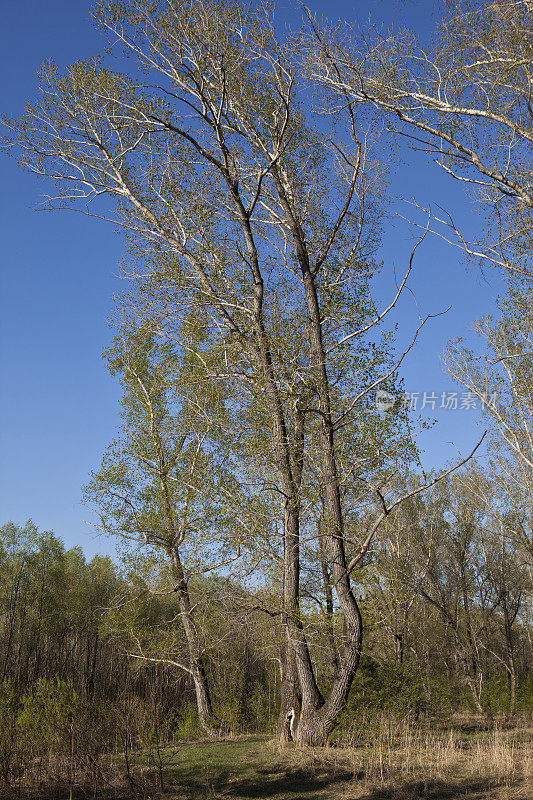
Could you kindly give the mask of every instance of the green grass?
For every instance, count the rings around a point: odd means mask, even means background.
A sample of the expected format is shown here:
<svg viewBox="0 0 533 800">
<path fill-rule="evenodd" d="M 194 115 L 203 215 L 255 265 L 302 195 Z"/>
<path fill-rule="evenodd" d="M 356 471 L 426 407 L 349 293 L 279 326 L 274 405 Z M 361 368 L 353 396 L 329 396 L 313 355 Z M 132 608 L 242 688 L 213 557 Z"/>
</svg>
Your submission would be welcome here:
<svg viewBox="0 0 533 800">
<path fill-rule="evenodd" d="M 230 740 L 185 742 L 171 747 L 138 751 L 130 756 L 129 777 L 124 754 L 108 755 L 95 783 L 84 779 L 82 771 L 75 777 L 73 797 L 77 800 L 213 800 L 533 800 L 533 787 L 530 781 L 533 769 L 532 728 L 527 725 L 510 730 L 477 731 L 455 726 L 449 730 L 427 729 L 399 723 L 394 726 L 388 724 L 367 733 L 365 742 L 353 747 L 301 748 L 290 745 L 283 747 L 265 737 L 243 737 Z M 53 786 L 39 786 L 34 782 L 3 793 L 0 785 L 0 796 L 9 800 L 66 800 L 70 794 L 64 778 Z"/>
<path fill-rule="evenodd" d="M 164 783 L 170 797 L 191 800 L 210 798 L 232 798 L 236 800 L 256 800 L 263 797 L 272 800 L 286 800 L 290 798 L 309 800 L 339 796 L 331 791 L 337 785 L 347 786 L 353 779 L 353 772 L 347 764 L 329 763 L 324 759 L 319 760 L 312 770 L 307 763 L 299 763 L 300 757 L 295 755 L 294 748 L 283 752 L 263 738 L 255 737 L 249 739 L 221 742 L 186 743 L 178 747 L 162 751 L 161 756 L 164 775 Z"/>
<path fill-rule="evenodd" d="M 188 743 L 161 751 L 162 770 L 164 777 L 164 794 L 153 790 L 144 796 L 152 800 L 161 797 L 173 800 L 385 800 L 529 800 L 533 797 L 531 786 L 527 787 L 524 772 L 519 763 L 512 775 L 484 769 L 482 757 L 474 769 L 468 767 L 469 755 L 460 748 L 452 759 L 442 763 L 442 769 L 426 770 L 422 767 L 407 773 L 398 766 L 408 754 L 396 749 L 394 759 L 388 761 L 388 771 L 380 771 L 374 751 L 370 762 L 367 748 L 327 748 L 323 750 L 301 749 L 290 746 L 283 748 L 263 738 L 251 737 L 232 741 Z M 145 754 L 136 764 L 147 763 Z M 476 758 L 481 758 L 478 747 Z"/>
</svg>

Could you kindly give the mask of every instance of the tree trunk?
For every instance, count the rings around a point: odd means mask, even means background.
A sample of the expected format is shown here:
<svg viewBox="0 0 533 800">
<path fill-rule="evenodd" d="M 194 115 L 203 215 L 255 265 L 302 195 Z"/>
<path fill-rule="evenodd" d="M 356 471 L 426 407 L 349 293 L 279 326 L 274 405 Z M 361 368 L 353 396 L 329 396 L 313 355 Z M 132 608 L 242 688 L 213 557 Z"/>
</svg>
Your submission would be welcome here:
<svg viewBox="0 0 533 800">
<path fill-rule="evenodd" d="M 321 312 L 315 279 L 311 268 L 305 235 L 277 164 L 272 164 L 272 173 L 278 196 L 291 232 L 303 282 L 308 314 L 308 329 L 314 381 L 318 404 L 318 430 L 319 446 L 322 458 L 322 476 L 327 512 L 327 530 L 323 532 L 327 540 L 334 586 L 345 621 L 344 645 L 339 653 L 339 668 L 326 702 L 322 697 L 317 685 L 303 634 L 289 617 L 289 631 L 296 658 L 296 662 L 302 695 L 302 706 L 296 737 L 298 743 L 318 746 L 325 744 L 337 716 L 346 701 L 360 658 L 362 639 L 362 622 L 359 607 L 351 589 L 344 547 L 344 524 L 334 443 L 334 436 L 326 358 L 323 344 Z"/>
<path fill-rule="evenodd" d="M 209 737 L 214 737 L 218 735 L 219 723 L 213 712 L 211 702 L 208 683 L 203 664 L 200 658 L 195 658 L 191 663 L 191 669 L 195 690 L 199 718 L 201 726 Z"/>
<path fill-rule="evenodd" d="M 328 736 L 333 727 L 333 723 L 328 725 L 322 714 L 311 714 L 304 716 L 302 715 L 298 723 L 296 734 L 296 740 L 298 744 L 314 747 L 322 747 L 326 745 Z"/>
<path fill-rule="evenodd" d="M 507 602 L 507 597 L 505 597 L 503 605 L 504 615 L 504 624 L 506 644 L 507 654 L 507 665 L 509 684 L 509 715 L 513 715 L 515 711 L 516 701 L 516 676 L 514 646 L 512 631 L 512 626 L 514 619 L 511 618 Z"/>
<path fill-rule="evenodd" d="M 293 740 L 300 713 L 300 694 L 294 656 L 290 642 L 287 627 L 285 620 L 283 627 L 283 638 L 281 646 L 281 699 L 277 732 L 279 741 L 285 743 Z"/>
<path fill-rule="evenodd" d="M 333 617 L 334 612 L 333 593 L 331 583 L 331 577 L 327 562 L 326 546 L 323 531 L 324 525 L 317 519 L 317 526 L 322 577 L 324 592 L 326 601 L 325 620 L 325 630 L 331 654 L 331 660 L 334 677 L 339 669 L 339 661 L 337 644 L 335 639 Z M 325 510 L 323 510 L 322 518 L 325 518 Z"/>
<path fill-rule="evenodd" d="M 509 693 L 510 697 L 509 702 L 509 715 L 513 716 L 515 712 L 516 702 L 516 674 L 513 660 L 510 664 L 509 673 Z"/>
<path fill-rule="evenodd" d="M 463 669 L 465 683 L 469 688 L 474 705 L 479 714 L 486 716 L 486 713 L 481 703 L 480 691 L 478 687 L 478 679 L 481 686 L 482 675 L 475 659 L 472 654 L 467 653 L 461 639 L 460 633 L 458 627 L 458 623 L 453 622 L 452 625 L 456 642 L 457 653 Z"/>
<path fill-rule="evenodd" d="M 293 726 L 292 739 L 296 729 L 296 741 L 299 741 L 300 724 L 303 717 L 307 718 L 321 707 L 324 701 L 317 685 L 308 647 L 299 613 L 298 595 L 299 591 L 299 510 L 293 506 L 286 505 L 285 522 L 284 594 L 284 617 L 286 621 L 286 631 L 296 671 L 301 699 L 300 715 L 297 720 L 295 731 Z"/>
<path fill-rule="evenodd" d="M 169 547 L 169 556 L 173 575 L 177 582 L 175 589 L 178 595 L 181 620 L 187 644 L 189 660 L 189 671 L 193 681 L 195 692 L 200 724 L 202 728 L 209 737 L 214 737 L 218 735 L 219 723 L 213 712 L 211 702 L 207 678 L 198 645 L 196 633 L 193 621 L 189 592 L 178 551 L 176 547 Z"/>
<path fill-rule="evenodd" d="M 327 537 L 333 580 L 345 623 L 344 644 L 339 654 L 339 667 L 328 697 L 319 713 L 308 713 L 312 710 L 302 708 L 302 717 L 298 729 L 298 742 L 314 745 L 325 742 L 335 723 L 336 718 L 346 701 L 359 662 L 362 642 L 362 621 L 359 607 L 351 589 L 344 546 L 344 523 L 334 443 L 334 436 L 326 362 L 322 338 L 322 328 L 317 290 L 307 258 L 301 264 L 309 318 L 309 336 L 315 374 L 319 409 L 319 443 L 322 456 L 322 470 L 329 527 Z"/>
<path fill-rule="evenodd" d="M 284 694 L 282 682 L 282 700 L 278 724 L 278 734 L 280 741 L 285 742 L 294 738 L 301 704 L 314 710 L 324 703 L 317 685 L 300 615 L 299 600 L 300 566 L 300 517 L 299 496 L 302 474 L 304 431 L 303 426 L 304 418 L 300 408 L 296 405 L 294 423 L 294 445 L 291 451 L 284 413 L 274 381 L 270 379 L 270 355 L 266 353 L 265 358 L 267 379 L 267 389 L 271 397 L 274 423 L 273 438 L 277 465 L 284 498 L 284 549 L 283 572 L 283 630 L 285 634 L 282 647 L 288 649 L 285 665 L 287 679 Z M 288 717 L 293 708 L 295 714 Z M 293 700 L 299 701 L 293 706 Z"/>
<path fill-rule="evenodd" d="M 395 646 L 395 650 L 396 660 L 399 667 L 403 667 L 404 657 L 404 633 L 393 633 L 394 640 Z"/>
</svg>

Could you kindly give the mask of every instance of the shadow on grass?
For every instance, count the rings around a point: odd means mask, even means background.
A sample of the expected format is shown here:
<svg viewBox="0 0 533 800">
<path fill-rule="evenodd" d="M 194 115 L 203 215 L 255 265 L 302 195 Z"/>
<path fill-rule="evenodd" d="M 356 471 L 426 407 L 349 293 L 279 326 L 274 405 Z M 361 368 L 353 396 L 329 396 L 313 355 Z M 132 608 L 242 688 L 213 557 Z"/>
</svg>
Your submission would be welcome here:
<svg viewBox="0 0 533 800">
<path fill-rule="evenodd" d="M 358 800 L 458 800 L 491 800 L 495 797 L 493 793 L 496 787 L 493 780 L 469 780 L 465 779 L 451 782 L 436 780 L 412 782 L 390 787 L 378 787 L 367 793 L 358 794 Z"/>
<path fill-rule="evenodd" d="M 257 769 L 254 775 L 244 779 L 230 771 L 223 771 L 211 776 L 176 775 L 172 789 L 188 800 L 198 800 L 206 798 L 229 798 L 235 800 L 325 800 L 336 798 L 344 800 L 460 800 L 493 800 L 496 787 L 493 780 L 423 781 L 400 783 L 372 788 L 364 787 L 362 773 L 355 776 L 351 770 L 337 769 L 333 772 L 316 770 L 316 774 L 305 769 L 285 769 L 280 765 L 279 772 L 271 768 Z"/>
<path fill-rule="evenodd" d="M 259 770 L 254 780 L 242 781 L 226 790 L 225 794 L 239 800 L 247 799 L 296 797 L 311 798 L 315 795 L 324 797 L 324 791 L 329 788 L 333 789 L 340 784 L 353 780 L 353 772 L 341 770 L 333 774 L 324 772 L 311 773 L 304 769 L 294 769 L 280 774 L 274 774 L 270 771 L 264 770 Z"/>
<path fill-rule="evenodd" d="M 325 797 L 325 790 L 331 788 L 334 792 L 337 785 L 353 780 L 353 772 L 348 770 L 338 770 L 334 773 L 323 770 L 311 771 L 297 768 L 289 769 L 280 765 L 278 769 L 270 764 L 268 768 L 256 768 L 253 775 L 244 777 L 229 770 L 219 771 L 215 774 L 207 772 L 203 775 L 194 774 L 190 771 L 173 774 L 172 788 L 179 791 L 192 800 L 199 798 L 222 796 L 234 800 L 285 800 L 291 798 L 302 798 L 302 800 L 311 800 Z"/>
</svg>

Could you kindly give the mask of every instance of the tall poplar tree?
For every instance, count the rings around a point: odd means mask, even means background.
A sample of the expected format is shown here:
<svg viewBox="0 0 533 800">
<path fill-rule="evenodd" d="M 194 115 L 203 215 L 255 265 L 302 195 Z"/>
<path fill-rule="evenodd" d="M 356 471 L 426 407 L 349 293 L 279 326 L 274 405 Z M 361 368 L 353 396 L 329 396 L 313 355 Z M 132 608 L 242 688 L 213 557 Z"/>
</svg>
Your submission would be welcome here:
<svg viewBox="0 0 533 800">
<path fill-rule="evenodd" d="M 280 736 L 287 739 L 292 718 L 292 733 L 301 743 L 324 744 L 343 706 L 359 663 L 363 631 L 361 614 L 351 577 L 368 549 L 375 531 L 401 499 L 385 488 L 388 482 L 386 435 L 365 441 L 365 429 L 401 425 L 399 414 L 382 415 L 373 403 L 376 389 L 387 389 L 394 405 L 396 372 L 403 356 L 391 357 L 392 345 L 375 333 L 405 287 L 414 256 L 382 309 L 370 289 L 379 232 L 379 198 L 383 191 L 380 170 L 370 152 L 365 120 L 359 120 L 347 95 L 333 123 L 314 111 L 313 88 L 301 66 L 299 36 L 278 39 L 271 16 L 232 2 L 102 2 L 95 7 L 94 20 L 135 61 L 129 74 L 102 67 L 100 62 L 78 62 L 62 75 L 51 61 L 41 71 L 41 95 L 20 120 L 4 120 L 11 132 L 8 145 L 28 170 L 53 180 L 58 190 L 49 207 L 76 207 L 112 220 L 129 232 L 142 263 L 153 264 L 150 293 L 146 299 L 158 335 L 170 337 L 177 319 L 181 330 L 202 328 L 204 340 L 192 348 L 199 373 L 231 387 L 226 403 L 247 468 L 267 472 L 271 490 L 280 499 L 283 524 L 283 619 L 286 686 L 293 687 L 281 705 Z M 307 524 L 302 492 L 311 456 L 324 508 L 318 535 L 343 625 L 336 672 L 326 694 L 318 684 L 300 612 L 301 531 Z M 346 513 L 355 496 L 352 485 L 367 486 L 366 497 L 378 506 L 368 527 Z M 343 431 L 359 429 L 352 451 L 341 446 Z M 416 328 L 407 352 L 414 343 L 423 319 Z"/>
</svg>

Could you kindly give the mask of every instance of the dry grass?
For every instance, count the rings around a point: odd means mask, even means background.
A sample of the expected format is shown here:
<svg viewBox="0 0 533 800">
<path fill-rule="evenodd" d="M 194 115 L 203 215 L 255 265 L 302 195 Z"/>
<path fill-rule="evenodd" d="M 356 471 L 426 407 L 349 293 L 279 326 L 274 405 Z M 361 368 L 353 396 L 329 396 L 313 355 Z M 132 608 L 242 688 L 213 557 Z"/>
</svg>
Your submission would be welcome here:
<svg viewBox="0 0 533 800">
<path fill-rule="evenodd" d="M 133 758 L 131 781 L 126 778 L 123 759 L 120 755 L 110 756 L 93 776 L 76 774 L 74 798 L 81 800 L 90 797 L 108 800 L 236 800 L 412 800 L 533 800 L 533 727 L 524 720 L 520 726 L 485 726 L 473 719 L 456 720 L 453 726 L 437 728 L 382 716 L 377 724 L 356 727 L 352 746 L 333 746 L 319 749 L 283 746 L 260 737 L 240 737 L 236 740 L 191 742 L 164 748 L 160 754 L 160 773 L 147 751 L 139 751 Z M 29 776 L 1 797 L 47 800 L 69 797 L 68 787 L 60 780 L 40 783 Z"/>
<path fill-rule="evenodd" d="M 460 725 L 445 730 L 419 726 L 406 721 L 383 717 L 375 730 L 366 732 L 364 744 L 357 746 L 328 748 L 324 751 L 303 748 L 292 750 L 293 763 L 304 769 L 328 768 L 334 773 L 349 764 L 352 772 L 352 785 L 344 796 L 372 800 L 382 798 L 474 798 L 511 800 L 533 800 L 533 729 L 529 727 L 511 728 L 497 725 L 490 730 Z"/>
</svg>

